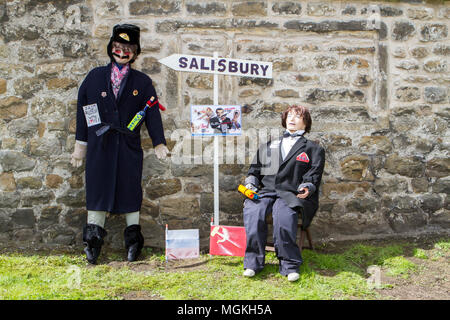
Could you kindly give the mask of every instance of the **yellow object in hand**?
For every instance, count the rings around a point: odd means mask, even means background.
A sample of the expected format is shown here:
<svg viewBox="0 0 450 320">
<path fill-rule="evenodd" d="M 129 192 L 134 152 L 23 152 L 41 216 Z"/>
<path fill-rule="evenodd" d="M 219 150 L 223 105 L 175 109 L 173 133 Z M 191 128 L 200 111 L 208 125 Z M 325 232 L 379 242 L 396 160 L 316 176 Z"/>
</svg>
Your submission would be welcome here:
<svg viewBox="0 0 450 320">
<path fill-rule="evenodd" d="M 255 200 L 259 198 L 259 197 L 257 193 L 245 187 L 244 185 L 240 184 L 238 187 L 238 191 L 245 195 L 247 197 Z"/>
</svg>

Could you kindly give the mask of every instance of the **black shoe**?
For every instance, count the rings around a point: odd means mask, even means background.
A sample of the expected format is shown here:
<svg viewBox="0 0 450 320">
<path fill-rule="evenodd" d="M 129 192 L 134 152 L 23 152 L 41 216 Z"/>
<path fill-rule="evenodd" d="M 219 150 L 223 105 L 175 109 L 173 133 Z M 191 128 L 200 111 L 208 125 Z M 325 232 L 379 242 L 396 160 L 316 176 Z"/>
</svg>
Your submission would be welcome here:
<svg viewBox="0 0 450 320">
<path fill-rule="evenodd" d="M 101 251 L 101 248 L 104 242 L 103 239 L 107 234 L 106 230 L 99 226 L 94 224 L 86 224 L 83 229 L 83 242 L 86 246 L 84 250 L 85 251 L 88 262 L 92 264 L 96 264 L 96 263 Z"/>
<path fill-rule="evenodd" d="M 90 247 L 89 245 L 84 248 L 84 252 L 86 253 L 86 257 L 89 263 L 93 264 L 95 265 L 99 256 L 101 251 L 101 247 Z"/>
<path fill-rule="evenodd" d="M 127 250 L 127 260 L 130 262 L 136 261 L 142 250 L 144 242 L 144 238 L 141 232 L 141 226 L 136 224 L 128 226 L 124 231 L 125 246 Z"/>
<path fill-rule="evenodd" d="M 133 262 L 133 261 L 137 260 L 138 256 L 139 256 L 141 251 L 139 248 L 139 244 L 137 243 L 135 243 L 128 248 L 128 252 L 127 259 L 129 262 Z"/>
</svg>

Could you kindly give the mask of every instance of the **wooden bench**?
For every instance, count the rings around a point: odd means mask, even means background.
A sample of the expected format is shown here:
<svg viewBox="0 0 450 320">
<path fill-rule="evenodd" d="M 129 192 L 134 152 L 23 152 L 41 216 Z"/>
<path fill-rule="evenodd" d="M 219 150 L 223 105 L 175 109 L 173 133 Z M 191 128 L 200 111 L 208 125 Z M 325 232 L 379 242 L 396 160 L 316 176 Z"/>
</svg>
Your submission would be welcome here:
<svg viewBox="0 0 450 320">
<path fill-rule="evenodd" d="M 300 222 L 297 226 L 301 231 L 300 233 L 299 244 L 300 253 L 303 249 L 308 249 L 313 250 L 312 238 L 309 229 L 303 230 L 301 228 L 302 224 Z M 273 252 L 275 251 L 274 244 L 272 243 L 267 243 L 265 250 L 268 251 Z M 266 223 L 273 226 L 273 222 L 272 217 L 269 213 L 266 218 Z M 305 236 L 307 237 L 309 244 L 308 248 L 303 246 Z"/>
</svg>

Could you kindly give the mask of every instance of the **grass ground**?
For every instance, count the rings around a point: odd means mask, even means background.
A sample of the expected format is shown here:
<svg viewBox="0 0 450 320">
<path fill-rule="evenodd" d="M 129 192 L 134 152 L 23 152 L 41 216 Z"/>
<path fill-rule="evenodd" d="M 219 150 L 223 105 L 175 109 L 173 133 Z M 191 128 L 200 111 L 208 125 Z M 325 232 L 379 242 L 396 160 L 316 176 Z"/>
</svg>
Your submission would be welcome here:
<svg viewBox="0 0 450 320">
<path fill-rule="evenodd" d="M 249 299 L 267 300 L 338 299 L 450 299 L 449 273 L 450 239 L 439 239 L 425 245 L 407 242 L 383 244 L 354 243 L 349 245 L 325 247 L 303 251 L 304 262 L 300 270 L 300 279 L 293 284 L 278 273 L 278 260 L 273 253 L 267 253 L 265 269 L 253 278 L 243 278 L 242 258 L 204 255 L 195 260 L 173 261 L 166 264 L 164 256 L 146 247 L 139 261 L 131 263 L 125 261 L 123 252 L 104 250 L 97 266 L 87 265 L 81 250 L 76 253 L 38 253 L 6 252 L 0 253 L 0 299 L 165 299 L 210 300 Z"/>
</svg>

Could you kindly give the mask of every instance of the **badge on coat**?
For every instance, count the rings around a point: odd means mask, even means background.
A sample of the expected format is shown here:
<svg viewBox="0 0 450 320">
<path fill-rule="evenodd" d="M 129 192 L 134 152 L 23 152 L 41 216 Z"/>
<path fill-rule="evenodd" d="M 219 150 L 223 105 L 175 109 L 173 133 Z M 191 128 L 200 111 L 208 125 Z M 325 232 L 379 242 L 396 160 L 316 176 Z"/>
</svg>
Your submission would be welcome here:
<svg viewBox="0 0 450 320">
<path fill-rule="evenodd" d="M 133 92 L 133 96 L 137 96 L 138 94 L 138 90 L 135 89 Z"/>
<path fill-rule="evenodd" d="M 87 123 L 87 126 L 90 127 L 101 123 L 101 121 L 99 113 L 97 104 L 95 103 L 96 104 L 92 104 L 84 106 L 83 105 L 83 109 Z"/>
<path fill-rule="evenodd" d="M 301 161 L 306 163 L 310 163 L 308 162 L 310 161 L 308 155 L 304 152 L 300 154 L 296 157 L 297 162 L 298 161 Z"/>
</svg>

